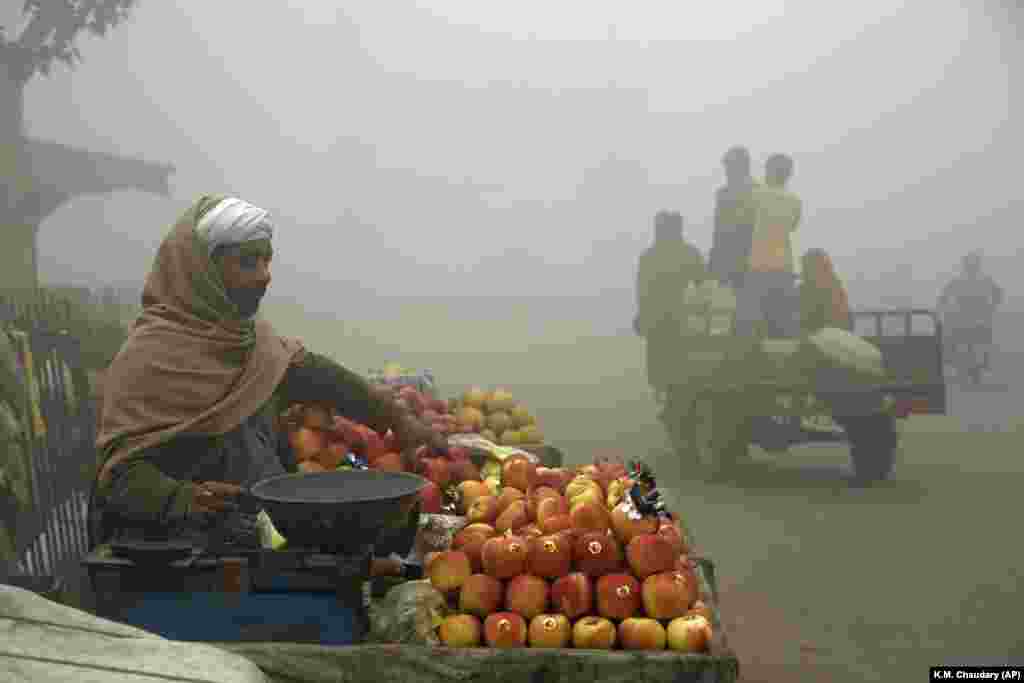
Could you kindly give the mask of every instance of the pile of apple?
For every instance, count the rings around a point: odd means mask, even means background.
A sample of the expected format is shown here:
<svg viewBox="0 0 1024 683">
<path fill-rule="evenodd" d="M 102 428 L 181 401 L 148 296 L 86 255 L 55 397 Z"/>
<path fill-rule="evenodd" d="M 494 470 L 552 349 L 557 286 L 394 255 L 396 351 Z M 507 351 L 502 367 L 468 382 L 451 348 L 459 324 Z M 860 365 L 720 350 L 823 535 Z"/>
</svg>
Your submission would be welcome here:
<svg viewBox="0 0 1024 683">
<path fill-rule="evenodd" d="M 334 415 L 329 407 L 316 404 L 296 404 L 289 407 L 279 418 L 279 427 L 287 436 L 300 470 L 304 472 L 320 472 L 336 469 L 344 465 L 345 458 L 350 452 L 366 459 L 372 449 L 380 454 L 387 452 L 389 437 L 383 438 L 368 427 L 348 421 Z"/>
<path fill-rule="evenodd" d="M 465 481 L 473 481 L 483 486 L 479 469 L 474 465 L 465 449 L 452 446 L 444 456 L 435 456 L 424 448 L 415 454 L 415 465 L 403 458 L 390 431 L 382 435 L 367 426 L 333 414 L 328 407 L 311 404 L 293 406 L 281 416 L 282 428 L 286 431 L 301 472 L 322 472 L 346 466 L 345 459 L 349 453 L 354 454 L 372 469 L 395 472 L 409 471 L 421 475 L 429 482 L 420 492 L 422 513 L 438 514 L 448 511 L 454 512 L 455 487 Z"/>
<path fill-rule="evenodd" d="M 454 613 L 439 624 L 439 639 L 449 647 L 515 647 L 649 650 L 706 651 L 713 633 L 708 598 L 700 594 L 699 583 L 678 518 L 638 514 L 625 493 L 633 484 L 622 464 L 594 464 L 575 470 L 538 467 L 524 457 L 513 455 L 503 463 L 500 492 L 468 481 L 460 485 L 460 504 L 468 523 L 454 536 L 451 549 L 425 557 L 425 571 L 432 585 L 448 598 Z"/>
<path fill-rule="evenodd" d="M 516 401 L 509 392 L 501 388 L 486 392 L 478 387 L 472 387 L 466 391 L 456 403 L 455 410 L 456 430 L 460 433 L 475 433 L 496 444 L 509 446 L 530 445 L 539 445 L 543 443 L 544 437 L 531 412 L 522 404 Z"/>
</svg>

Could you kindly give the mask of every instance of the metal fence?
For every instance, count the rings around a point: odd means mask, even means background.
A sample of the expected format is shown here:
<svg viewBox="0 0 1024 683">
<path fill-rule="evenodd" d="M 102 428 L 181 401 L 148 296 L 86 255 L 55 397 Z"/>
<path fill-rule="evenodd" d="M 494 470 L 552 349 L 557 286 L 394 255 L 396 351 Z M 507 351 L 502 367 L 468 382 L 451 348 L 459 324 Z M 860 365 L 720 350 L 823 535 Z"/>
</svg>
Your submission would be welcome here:
<svg viewBox="0 0 1024 683">
<path fill-rule="evenodd" d="M 0 323 L 4 328 L 24 332 L 25 345 L 31 354 L 31 364 L 27 364 L 23 348 L 19 350 L 19 369 L 23 383 L 27 388 L 30 375 L 38 389 L 36 420 L 32 420 L 31 393 L 25 414 L 29 416 L 29 461 L 33 498 L 31 511 L 18 521 L 17 545 L 19 570 L 33 576 L 58 578 L 69 582 L 78 575 L 81 559 L 88 550 L 87 508 L 95 457 L 96 416 L 87 375 L 81 361 L 81 342 L 65 330 L 72 309 L 66 301 L 40 297 L 28 303 L 0 296 Z"/>
</svg>

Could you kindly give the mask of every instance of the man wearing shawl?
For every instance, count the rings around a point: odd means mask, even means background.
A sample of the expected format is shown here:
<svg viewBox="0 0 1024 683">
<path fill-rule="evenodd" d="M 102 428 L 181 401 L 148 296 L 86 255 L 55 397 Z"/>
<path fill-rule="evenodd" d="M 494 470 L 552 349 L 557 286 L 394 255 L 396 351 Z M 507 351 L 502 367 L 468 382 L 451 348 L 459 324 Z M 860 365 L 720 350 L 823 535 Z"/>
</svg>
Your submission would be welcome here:
<svg viewBox="0 0 1024 683">
<path fill-rule="evenodd" d="M 670 381 L 673 364 L 681 362 L 683 356 L 680 311 L 684 293 L 689 283 L 706 278 L 704 259 L 699 250 L 684 240 L 682 233 L 683 220 L 680 214 L 661 211 L 655 218 L 655 242 L 639 258 L 637 276 L 637 314 L 634 324 L 635 331 L 646 339 L 648 381 L 656 395 L 657 400 L 661 401 Z"/>
<path fill-rule="evenodd" d="M 120 532 L 166 533 L 209 528 L 231 510 L 241 487 L 286 471 L 279 454 L 275 416 L 287 404 L 313 402 L 334 404 L 340 413 L 382 432 L 392 429 L 404 450 L 425 442 L 440 449 L 444 443 L 390 401 L 376 394 L 365 380 L 322 356 L 306 351 L 299 342 L 278 336 L 268 322 L 254 317 L 269 282 L 273 229 L 266 211 L 234 197 L 204 196 L 180 218 L 160 246 L 142 295 L 143 310 L 107 372 L 97 446 L 100 456 L 94 511 L 99 516 L 98 543 Z"/>
</svg>

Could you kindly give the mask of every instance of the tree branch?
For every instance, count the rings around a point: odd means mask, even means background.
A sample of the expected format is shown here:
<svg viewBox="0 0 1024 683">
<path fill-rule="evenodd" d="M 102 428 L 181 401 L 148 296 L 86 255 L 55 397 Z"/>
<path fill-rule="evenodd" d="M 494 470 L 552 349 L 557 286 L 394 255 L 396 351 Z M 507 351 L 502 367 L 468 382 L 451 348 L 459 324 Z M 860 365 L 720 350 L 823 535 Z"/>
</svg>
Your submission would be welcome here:
<svg viewBox="0 0 1024 683">
<path fill-rule="evenodd" d="M 34 5 L 26 2 L 25 12 L 33 15 L 17 40 L 17 44 L 20 48 L 34 52 L 44 44 L 46 39 L 55 27 L 46 21 L 50 18 L 42 8 L 41 3 Z"/>
<path fill-rule="evenodd" d="M 125 19 L 137 0 L 45 0 L 25 0 L 24 13 L 30 17 L 26 26 L 15 44 L 28 61 L 26 79 L 37 73 L 47 74 L 53 63 L 59 61 L 72 67 L 80 58 L 75 42 L 81 32 L 86 30 L 101 37 L 110 29 Z"/>
</svg>

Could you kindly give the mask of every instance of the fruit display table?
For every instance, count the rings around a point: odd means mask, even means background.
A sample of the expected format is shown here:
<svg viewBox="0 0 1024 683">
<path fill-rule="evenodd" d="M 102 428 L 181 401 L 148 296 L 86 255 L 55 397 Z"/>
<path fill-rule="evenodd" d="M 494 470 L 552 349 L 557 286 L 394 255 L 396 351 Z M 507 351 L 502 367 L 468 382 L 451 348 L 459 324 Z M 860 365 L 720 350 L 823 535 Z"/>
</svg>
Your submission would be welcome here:
<svg viewBox="0 0 1024 683">
<path fill-rule="evenodd" d="M 707 652 L 694 654 L 666 651 L 644 652 L 640 651 L 518 648 L 512 649 L 435 647 L 400 644 L 370 644 L 350 646 L 324 646 L 289 643 L 216 643 L 217 647 L 245 657 L 257 665 L 272 683 L 398 683 L 407 681 L 417 683 L 453 683 L 457 681 L 485 681 L 497 683 L 534 683 L 541 681 L 555 683 L 733 683 L 739 680 L 738 658 L 729 645 L 719 614 L 717 585 L 712 561 L 702 559 L 697 561 L 697 573 L 705 593 L 709 596 L 714 633 Z"/>
<path fill-rule="evenodd" d="M 738 661 L 733 653 L 681 654 L 670 652 L 634 652 L 560 649 L 546 650 L 528 649 L 438 648 L 404 645 L 371 645 L 332 647 L 292 644 L 266 644 L 234 643 L 220 646 L 255 663 L 273 683 L 453 683 L 457 681 L 487 681 L 491 683 L 687 683 L 733 683 L 738 680 Z"/>
</svg>

